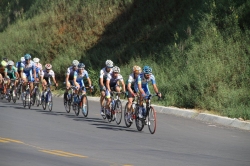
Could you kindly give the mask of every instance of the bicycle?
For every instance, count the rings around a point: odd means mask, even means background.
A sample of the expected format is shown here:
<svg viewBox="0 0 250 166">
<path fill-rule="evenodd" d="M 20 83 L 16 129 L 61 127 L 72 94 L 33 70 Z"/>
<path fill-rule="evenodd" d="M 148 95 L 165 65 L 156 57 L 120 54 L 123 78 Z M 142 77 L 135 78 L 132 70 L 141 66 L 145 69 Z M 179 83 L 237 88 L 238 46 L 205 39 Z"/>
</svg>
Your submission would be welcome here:
<svg viewBox="0 0 250 166">
<path fill-rule="evenodd" d="M 17 99 L 19 100 L 23 90 L 22 88 L 23 86 L 23 82 L 25 82 L 21 79 L 20 78 L 18 85 L 17 84 L 16 95 Z"/>
<path fill-rule="evenodd" d="M 126 104 L 124 110 L 124 120 L 126 127 L 130 127 L 132 125 L 134 118 L 135 120 L 137 116 L 136 115 L 135 110 L 138 109 L 139 109 L 139 97 L 137 96 L 135 96 L 132 102 L 132 109 L 130 113 L 129 112 L 128 111 L 128 107 L 127 109 L 128 101 Z M 130 115 L 129 119 L 130 117 L 132 121 L 130 122 L 128 122 L 128 118 L 129 114 L 131 114 Z"/>
<path fill-rule="evenodd" d="M 51 81 L 49 76 L 48 80 L 48 84 L 46 85 L 46 89 L 43 93 L 42 97 L 41 98 L 41 104 L 44 110 L 46 110 L 47 105 L 48 106 L 48 110 L 51 111 L 52 111 L 53 105 L 53 101 L 51 87 Z"/>
<path fill-rule="evenodd" d="M 107 117 L 108 122 L 115 121 L 116 121 L 117 125 L 119 125 L 121 121 L 122 117 L 122 104 L 120 99 L 120 95 L 119 94 L 123 93 L 124 95 L 124 92 L 121 92 L 111 91 L 111 102 L 109 108 L 110 106 L 110 111 L 106 111 L 108 110 L 104 109 L 104 115 L 102 115 L 103 119 L 106 119 Z"/>
<path fill-rule="evenodd" d="M 71 109 L 72 105 L 73 97 L 73 91 L 77 88 L 74 86 L 70 86 L 70 88 L 66 95 L 68 95 L 66 97 L 66 101 L 64 98 L 64 106 L 67 113 L 69 113 Z"/>
<path fill-rule="evenodd" d="M 152 106 L 151 105 L 151 98 L 155 96 L 158 96 L 157 94 L 151 95 L 152 94 L 145 96 L 144 100 L 146 100 L 146 112 L 144 113 L 142 118 L 139 117 L 139 108 L 138 106 L 135 110 L 136 119 L 135 119 L 137 130 L 140 131 L 144 128 L 144 125 L 148 125 L 149 130 L 151 134 L 154 134 L 156 130 L 156 112 Z M 157 98 L 160 99 L 159 97 Z"/>
<path fill-rule="evenodd" d="M 41 103 L 41 93 L 39 87 L 39 82 L 36 82 L 35 84 L 34 82 L 34 86 L 32 100 L 32 105 L 34 106 L 36 104 L 38 108 Z"/>
<path fill-rule="evenodd" d="M 73 110 L 75 111 L 75 115 L 78 116 L 80 111 L 80 109 L 84 117 L 87 117 L 88 115 L 89 108 L 87 94 L 85 93 L 83 93 L 84 88 L 88 89 L 92 91 L 93 89 L 93 87 L 82 87 L 79 91 L 79 92 L 75 99 L 76 101 L 73 102 Z"/>
<path fill-rule="evenodd" d="M 26 87 L 25 92 L 24 90 L 22 97 L 23 95 L 22 99 L 23 97 L 23 103 L 24 109 L 27 105 L 30 110 L 31 106 L 31 103 L 30 94 L 31 96 L 30 91 L 30 82 L 28 82 Z"/>
<path fill-rule="evenodd" d="M 13 103 L 16 103 L 16 90 L 15 83 L 16 79 L 10 79 L 10 86 L 7 90 L 7 93 L 6 94 L 8 102 L 10 102 L 12 99 Z"/>
</svg>

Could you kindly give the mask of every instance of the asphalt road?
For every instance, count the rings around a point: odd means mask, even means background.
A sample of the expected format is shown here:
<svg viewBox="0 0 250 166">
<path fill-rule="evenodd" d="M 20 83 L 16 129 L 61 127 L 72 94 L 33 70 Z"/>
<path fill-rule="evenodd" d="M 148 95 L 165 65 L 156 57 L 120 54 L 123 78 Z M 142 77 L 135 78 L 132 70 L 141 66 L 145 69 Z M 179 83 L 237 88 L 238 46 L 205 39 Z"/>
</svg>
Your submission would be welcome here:
<svg viewBox="0 0 250 166">
<path fill-rule="evenodd" d="M 160 166 L 164 165 L 171 166 L 250 166 L 250 132 L 243 130 L 210 124 L 198 121 L 165 114 L 157 113 L 157 126 L 156 133 L 152 135 L 146 126 L 142 132 L 138 132 L 134 123 L 130 128 L 126 128 L 123 119 L 119 126 L 113 122 L 109 123 L 101 118 L 99 111 L 99 103 L 94 101 L 90 102 L 90 113 L 86 119 L 81 114 L 77 118 L 73 112 L 65 113 L 61 98 L 54 98 L 54 107 L 52 112 L 45 111 L 40 107 L 33 106 L 31 109 L 24 108 L 19 100 L 16 104 L 7 102 L 6 100 L 0 100 L 0 166 L 84 166 L 100 166 Z"/>
</svg>

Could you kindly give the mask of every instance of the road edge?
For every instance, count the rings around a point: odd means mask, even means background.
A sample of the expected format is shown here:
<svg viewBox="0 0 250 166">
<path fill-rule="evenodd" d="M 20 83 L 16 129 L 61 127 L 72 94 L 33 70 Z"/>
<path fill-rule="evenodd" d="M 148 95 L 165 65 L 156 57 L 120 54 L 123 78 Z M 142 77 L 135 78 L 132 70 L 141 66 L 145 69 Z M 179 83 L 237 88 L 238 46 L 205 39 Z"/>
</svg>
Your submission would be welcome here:
<svg viewBox="0 0 250 166">
<path fill-rule="evenodd" d="M 152 105 L 156 111 L 157 113 L 161 113 L 173 115 L 182 117 L 187 118 L 194 119 L 205 122 L 217 124 L 221 125 L 226 126 L 232 127 L 244 130 L 250 131 L 250 122 L 243 121 L 235 118 L 231 118 L 215 115 L 204 113 L 200 113 L 196 111 L 188 109 L 182 109 L 173 107 L 169 107 L 154 105 Z M 99 97 L 94 97 L 88 96 L 88 100 L 93 101 L 99 101 Z M 63 95 L 55 95 L 53 96 L 63 98 Z M 125 106 L 125 103 L 128 101 L 126 100 L 122 100 L 122 102 Z"/>
</svg>

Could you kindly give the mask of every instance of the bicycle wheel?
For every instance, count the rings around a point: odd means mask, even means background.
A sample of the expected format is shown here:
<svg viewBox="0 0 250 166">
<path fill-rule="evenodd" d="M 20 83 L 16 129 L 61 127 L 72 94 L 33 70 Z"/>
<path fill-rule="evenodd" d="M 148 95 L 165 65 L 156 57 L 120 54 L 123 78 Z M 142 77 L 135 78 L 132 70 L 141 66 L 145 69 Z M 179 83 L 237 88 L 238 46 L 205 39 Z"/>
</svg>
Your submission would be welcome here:
<svg viewBox="0 0 250 166">
<path fill-rule="evenodd" d="M 74 103 L 74 107 L 73 105 L 74 109 L 75 115 L 78 116 L 80 111 L 79 104 L 80 104 L 79 101 L 80 100 L 78 94 L 77 96 L 77 103 Z"/>
<path fill-rule="evenodd" d="M 17 88 L 17 99 L 19 100 L 21 96 L 22 92 L 22 86 L 21 84 L 19 88 Z"/>
<path fill-rule="evenodd" d="M 31 100 L 31 102 L 33 106 L 35 105 L 36 101 L 36 92 L 32 95 Z"/>
<path fill-rule="evenodd" d="M 124 113 L 124 120 L 126 127 L 129 127 L 133 124 L 129 122 L 128 122 L 127 118 L 128 120 L 128 107 L 127 109 L 128 101 L 125 106 Z"/>
<path fill-rule="evenodd" d="M 135 121 L 136 123 L 137 130 L 140 131 L 144 128 L 144 119 L 140 118 L 139 117 L 139 107 L 136 107 L 135 111 L 136 117 Z"/>
<path fill-rule="evenodd" d="M 27 101 L 29 110 L 31 108 L 31 97 L 30 97 L 30 93 L 27 94 L 27 98 L 26 98 L 28 101 Z M 27 98 L 28 98 L 28 99 Z"/>
<path fill-rule="evenodd" d="M 70 103 L 69 99 L 70 101 L 68 93 L 65 93 L 64 95 L 64 99 L 63 99 L 65 111 L 68 113 L 70 112 Z"/>
<path fill-rule="evenodd" d="M 43 95 L 41 102 L 41 104 L 44 110 L 46 110 L 47 103 L 46 102 L 46 96 L 44 97 Z"/>
<path fill-rule="evenodd" d="M 79 108 L 80 108 L 84 117 L 87 117 L 88 115 L 89 108 L 87 96 L 85 95 L 83 95 L 81 101 Z M 85 98 L 85 103 L 84 101 Z"/>
<path fill-rule="evenodd" d="M 53 100 L 51 91 L 49 91 L 47 95 L 47 98 L 48 102 L 47 103 L 49 112 L 50 111 L 52 111 L 53 105 Z"/>
<path fill-rule="evenodd" d="M 24 108 L 26 107 L 26 94 L 23 93 L 22 95 L 22 99 Z"/>
<path fill-rule="evenodd" d="M 11 95 L 12 97 L 13 103 L 16 103 L 16 90 L 15 89 L 17 88 L 13 88 Z"/>
<path fill-rule="evenodd" d="M 118 125 L 121 123 L 122 115 L 122 104 L 120 100 L 118 100 L 120 99 L 116 100 L 114 112 L 115 112 L 114 117 L 115 115 L 115 120 Z"/>
<path fill-rule="evenodd" d="M 37 88 L 36 93 L 36 97 L 35 102 L 37 106 L 38 108 L 41 103 L 41 93 L 39 88 Z"/>
<path fill-rule="evenodd" d="M 11 94 L 10 93 L 6 94 L 7 96 L 7 101 L 10 102 L 11 100 Z"/>
<path fill-rule="evenodd" d="M 153 134 L 154 134 L 156 130 L 156 112 L 152 106 L 150 106 L 148 114 L 147 121 L 148 125 L 147 123 L 150 133 Z"/>
</svg>

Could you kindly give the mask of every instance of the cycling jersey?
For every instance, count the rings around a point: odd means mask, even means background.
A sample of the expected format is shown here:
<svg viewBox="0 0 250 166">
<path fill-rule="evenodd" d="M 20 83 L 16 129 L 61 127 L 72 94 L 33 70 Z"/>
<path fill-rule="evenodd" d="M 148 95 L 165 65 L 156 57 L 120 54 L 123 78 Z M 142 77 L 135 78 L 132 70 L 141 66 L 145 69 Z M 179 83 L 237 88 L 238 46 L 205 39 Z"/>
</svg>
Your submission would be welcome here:
<svg viewBox="0 0 250 166">
<path fill-rule="evenodd" d="M 108 72 L 106 71 L 106 67 L 104 67 L 104 68 L 100 70 L 100 74 L 99 78 L 103 78 L 103 82 L 105 83 L 107 79 L 109 73 L 110 75 L 112 73 L 112 69 Z M 104 83 L 104 85 L 105 85 L 105 84 Z"/>
<path fill-rule="evenodd" d="M 15 73 L 17 72 L 17 68 L 13 66 L 12 67 L 10 70 L 7 66 L 5 69 L 5 73 L 6 72 L 8 77 L 11 79 L 16 79 L 16 77 Z"/>
<path fill-rule="evenodd" d="M 107 75 L 107 80 L 108 80 L 111 82 L 109 83 L 110 87 L 115 87 L 116 86 L 118 81 L 123 81 L 123 79 L 122 75 L 118 74 L 118 76 L 116 78 L 112 76 L 114 75 L 112 73 Z"/>
<path fill-rule="evenodd" d="M 35 68 L 34 63 L 30 61 L 30 63 L 29 64 L 25 63 L 27 62 L 21 63 L 21 67 L 20 70 L 23 71 L 23 77 L 28 77 L 28 81 L 34 81 L 33 75 L 33 71 Z"/>
<path fill-rule="evenodd" d="M 39 78 L 40 73 L 41 69 L 39 67 L 35 67 L 36 74 L 36 78 Z"/>
<path fill-rule="evenodd" d="M 81 86 L 79 87 L 84 87 L 85 86 L 84 83 L 83 78 L 86 77 L 88 79 L 89 78 L 88 73 L 85 69 L 81 75 L 79 72 L 77 73 L 76 82 Z"/>
<path fill-rule="evenodd" d="M 49 77 L 55 77 L 55 74 L 53 70 L 49 70 L 49 73 L 47 70 L 43 70 L 43 72 L 41 72 L 41 78 L 42 76 L 44 80 L 45 79 L 47 83 L 52 83 L 50 82 L 49 81 Z M 51 81 L 51 80 L 50 79 L 50 81 Z"/>
<path fill-rule="evenodd" d="M 156 84 L 155 78 L 153 74 L 150 75 L 149 79 L 147 79 L 144 77 L 144 73 L 141 73 L 138 77 L 135 84 L 135 89 L 138 93 L 138 84 L 141 84 L 142 88 L 147 95 L 151 94 L 150 93 L 148 85 L 149 81 L 150 83 L 151 81 L 152 85 Z"/>
<path fill-rule="evenodd" d="M 77 75 L 76 69 L 77 69 L 76 67 L 75 71 L 73 66 L 70 66 L 67 70 L 66 75 L 69 75 L 69 81 L 73 81 L 74 77 L 75 79 Z"/>
</svg>

